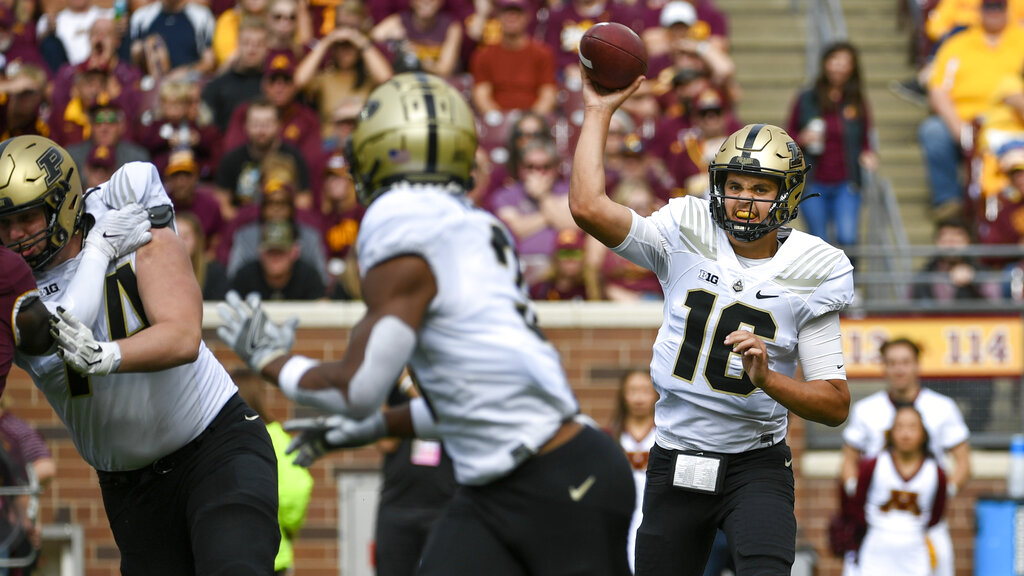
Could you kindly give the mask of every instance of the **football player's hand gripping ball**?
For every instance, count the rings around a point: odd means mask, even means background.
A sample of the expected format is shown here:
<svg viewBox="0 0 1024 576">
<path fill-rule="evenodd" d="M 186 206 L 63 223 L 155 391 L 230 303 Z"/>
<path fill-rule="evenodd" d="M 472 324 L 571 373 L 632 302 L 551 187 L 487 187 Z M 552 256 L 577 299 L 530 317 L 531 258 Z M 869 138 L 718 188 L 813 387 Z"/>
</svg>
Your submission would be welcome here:
<svg viewBox="0 0 1024 576">
<path fill-rule="evenodd" d="M 290 353 L 293 346 L 298 319 L 293 317 L 281 324 L 277 324 L 269 320 L 260 304 L 261 300 L 258 293 L 250 293 L 244 301 L 236 291 L 232 290 L 227 293 L 224 303 L 218 304 L 217 310 L 225 324 L 217 328 L 217 334 L 224 343 L 230 346 L 249 367 L 259 372 L 272 361 Z"/>
<path fill-rule="evenodd" d="M 379 412 L 360 422 L 340 415 L 289 420 L 283 424 L 284 431 L 299 432 L 286 449 L 286 454 L 296 453 L 294 464 L 308 468 L 317 459 L 327 452 L 345 448 L 352 448 L 366 445 L 386 435 L 386 425 L 382 413 Z"/>
<path fill-rule="evenodd" d="M 58 345 L 57 354 L 76 371 L 84 375 L 105 375 L 116 372 L 121 362 L 121 352 L 118 344 L 114 342 L 100 342 L 95 339 L 90 328 L 79 321 L 75 316 L 65 309 L 57 307 L 57 315 L 50 317 L 50 333 Z"/>
</svg>

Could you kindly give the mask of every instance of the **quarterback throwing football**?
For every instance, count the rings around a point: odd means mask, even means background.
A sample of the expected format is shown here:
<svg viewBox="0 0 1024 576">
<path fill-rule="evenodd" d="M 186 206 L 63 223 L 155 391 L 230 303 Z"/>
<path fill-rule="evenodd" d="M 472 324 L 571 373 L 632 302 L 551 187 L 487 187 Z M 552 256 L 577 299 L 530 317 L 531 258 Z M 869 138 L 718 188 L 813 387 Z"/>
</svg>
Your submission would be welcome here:
<svg viewBox="0 0 1024 576">
<path fill-rule="evenodd" d="M 624 90 L 598 95 L 584 75 L 585 116 L 571 176 L 570 207 L 577 224 L 618 254 L 657 273 L 665 295 L 664 319 L 653 349 L 652 377 L 660 398 L 655 408 L 656 442 L 650 454 L 643 508 L 644 518 L 637 535 L 636 570 L 637 575 L 701 575 L 718 527 L 725 531 L 738 574 L 789 575 L 794 560 L 796 533 L 792 456 L 786 442 L 788 412 L 835 427 L 846 419 L 850 401 L 841 346 L 838 314 L 853 297 L 852 266 L 845 254 L 815 237 L 782 227 L 797 215 L 807 169 L 801 149 L 781 128 L 764 124 L 748 125 L 728 137 L 710 166 L 711 202 L 694 197 L 676 198 L 648 218 L 612 201 L 605 192 L 603 151 L 612 112 L 644 82 L 641 77 Z M 793 379 L 798 361 L 806 381 Z"/>
</svg>

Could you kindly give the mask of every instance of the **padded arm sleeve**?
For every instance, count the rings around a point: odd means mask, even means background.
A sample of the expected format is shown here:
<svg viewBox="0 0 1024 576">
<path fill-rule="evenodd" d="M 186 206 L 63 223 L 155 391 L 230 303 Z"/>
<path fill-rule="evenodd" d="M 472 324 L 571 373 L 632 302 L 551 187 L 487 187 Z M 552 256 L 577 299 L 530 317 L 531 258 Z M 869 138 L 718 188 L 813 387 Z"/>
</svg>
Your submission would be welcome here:
<svg viewBox="0 0 1024 576">
<path fill-rule="evenodd" d="M 845 363 L 843 358 L 839 316 L 838 312 L 830 312 L 808 321 L 799 332 L 798 343 L 798 351 L 801 365 L 806 380 L 846 380 Z"/>
<path fill-rule="evenodd" d="M 100 251 L 87 245 L 83 252 L 76 272 L 72 280 L 67 283 L 67 287 L 62 296 L 57 299 L 46 302 L 47 308 L 54 313 L 58 305 L 69 311 L 86 326 L 92 326 L 97 318 L 100 307 L 104 300 L 103 290 L 105 277 L 109 262 L 108 258 Z"/>
</svg>

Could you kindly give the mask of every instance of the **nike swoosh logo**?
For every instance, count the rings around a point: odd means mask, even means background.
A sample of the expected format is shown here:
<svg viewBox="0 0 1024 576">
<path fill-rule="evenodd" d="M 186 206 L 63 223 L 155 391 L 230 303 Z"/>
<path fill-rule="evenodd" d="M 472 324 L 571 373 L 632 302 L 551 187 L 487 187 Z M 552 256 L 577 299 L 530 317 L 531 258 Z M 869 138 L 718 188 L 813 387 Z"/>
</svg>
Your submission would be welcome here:
<svg viewBox="0 0 1024 576">
<path fill-rule="evenodd" d="M 757 299 L 777 298 L 780 295 L 774 294 L 764 294 L 759 290 L 755 295 Z"/>
<path fill-rule="evenodd" d="M 102 348 L 97 345 L 87 347 L 92 351 L 98 354 L 102 352 Z M 103 359 L 101 358 L 94 361 L 90 361 L 86 360 L 85 362 L 87 366 L 93 366 L 100 363 Z"/>
<path fill-rule="evenodd" d="M 792 463 L 792 458 L 787 458 L 784 463 L 787 468 L 791 467 Z"/>
<path fill-rule="evenodd" d="M 837 369 L 841 369 L 843 368 L 845 364 L 839 364 L 841 365 L 837 365 Z"/>
<path fill-rule="evenodd" d="M 253 421 L 258 419 L 259 417 L 258 413 L 253 415 L 244 415 L 245 420 L 249 421 Z"/>
<path fill-rule="evenodd" d="M 102 234 L 103 239 L 104 238 L 116 238 L 121 236 L 121 234 L 110 234 L 106 231 L 105 230 Z"/>
<path fill-rule="evenodd" d="M 575 502 L 579 502 L 585 495 L 596 481 L 596 477 L 593 474 L 577 487 L 569 486 L 568 490 L 570 498 Z"/>
</svg>

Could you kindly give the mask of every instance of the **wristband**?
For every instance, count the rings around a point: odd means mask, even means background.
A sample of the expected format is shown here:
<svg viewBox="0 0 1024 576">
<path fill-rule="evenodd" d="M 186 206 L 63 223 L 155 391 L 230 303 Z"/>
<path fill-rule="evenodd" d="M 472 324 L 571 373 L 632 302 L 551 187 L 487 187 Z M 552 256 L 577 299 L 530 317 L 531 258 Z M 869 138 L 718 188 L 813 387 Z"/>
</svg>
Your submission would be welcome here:
<svg viewBox="0 0 1024 576">
<path fill-rule="evenodd" d="M 304 356 L 297 355 L 291 357 L 282 368 L 278 377 L 278 385 L 284 395 L 293 401 L 298 391 L 300 381 L 305 373 L 319 364 L 319 362 Z"/>
</svg>

